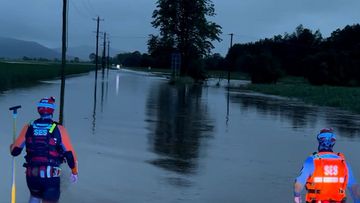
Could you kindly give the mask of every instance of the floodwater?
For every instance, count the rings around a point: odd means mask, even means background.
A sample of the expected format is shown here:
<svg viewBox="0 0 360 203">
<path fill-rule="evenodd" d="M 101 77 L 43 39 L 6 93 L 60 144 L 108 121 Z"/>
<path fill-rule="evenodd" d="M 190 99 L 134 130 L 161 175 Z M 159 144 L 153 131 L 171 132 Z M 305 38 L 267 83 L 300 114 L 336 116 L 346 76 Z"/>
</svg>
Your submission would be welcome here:
<svg viewBox="0 0 360 203">
<path fill-rule="evenodd" d="M 79 160 L 79 180 L 77 184 L 70 184 L 68 177 L 71 171 L 63 164 L 61 203 L 79 202 L 90 203 L 175 203 L 179 202 L 198 203 L 239 202 L 243 203 L 284 202 L 292 202 L 293 182 L 307 156 L 316 150 L 316 134 L 322 127 L 333 127 L 338 135 L 338 140 L 334 150 L 344 152 L 356 176 L 360 179 L 360 159 L 358 155 L 360 148 L 360 115 L 334 109 L 306 105 L 298 101 L 248 92 L 239 91 L 235 88 L 227 88 L 227 81 L 221 81 L 220 86 L 215 85 L 217 81 L 210 81 L 202 86 L 169 86 L 166 79 L 145 73 L 133 72 L 124 70 L 112 71 L 107 74 L 99 74 L 96 86 L 94 80 L 94 72 L 76 77 L 68 78 L 66 84 L 65 99 L 64 124 L 70 135 Z M 59 99 L 60 80 L 45 81 L 40 85 L 27 88 L 20 88 L 5 92 L 0 95 L 0 163 L 1 167 L 0 202 L 10 202 L 11 176 L 11 158 L 8 147 L 12 139 L 12 117 L 8 108 L 15 105 L 22 105 L 17 120 L 17 132 L 26 123 L 37 117 L 36 104 L 41 97 L 55 95 Z M 24 176 L 23 154 L 16 158 L 16 176 L 17 202 L 26 202 L 29 196 Z M 244 81 L 231 81 L 231 86 L 236 86 Z M 58 111 L 53 117 L 58 118 Z"/>
</svg>

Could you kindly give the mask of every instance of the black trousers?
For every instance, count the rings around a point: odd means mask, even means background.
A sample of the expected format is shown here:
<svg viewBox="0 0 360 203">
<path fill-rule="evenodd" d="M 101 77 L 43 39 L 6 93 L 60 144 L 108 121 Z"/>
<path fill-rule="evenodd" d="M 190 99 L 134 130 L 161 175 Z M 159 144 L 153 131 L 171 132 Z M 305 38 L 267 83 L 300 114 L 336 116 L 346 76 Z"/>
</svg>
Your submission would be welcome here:
<svg viewBox="0 0 360 203">
<path fill-rule="evenodd" d="M 45 178 L 37 177 L 32 177 L 26 176 L 27 185 L 32 196 L 48 201 L 58 201 L 60 197 L 60 177 Z"/>
</svg>

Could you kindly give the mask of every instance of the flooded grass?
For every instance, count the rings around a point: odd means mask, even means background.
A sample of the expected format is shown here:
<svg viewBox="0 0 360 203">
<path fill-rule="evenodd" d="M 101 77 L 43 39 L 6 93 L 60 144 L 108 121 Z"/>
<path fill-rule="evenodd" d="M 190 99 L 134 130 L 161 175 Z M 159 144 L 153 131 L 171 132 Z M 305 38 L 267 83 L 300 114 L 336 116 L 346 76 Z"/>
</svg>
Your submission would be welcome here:
<svg viewBox="0 0 360 203">
<path fill-rule="evenodd" d="M 61 76 L 61 64 L 57 63 L 37 63 L 39 64 L 31 63 L 14 63 L 0 62 L 0 89 L 1 91 L 16 87 L 23 87 L 28 85 L 35 84 L 41 80 L 52 79 L 57 78 Z M 89 64 L 67 64 L 65 70 L 65 74 L 68 75 L 84 73 L 88 72 L 93 70 L 93 65 Z"/>
<path fill-rule="evenodd" d="M 207 71 L 207 76 L 208 78 L 227 79 L 228 77 L 228 72 L 226 71 Z M 248 75 L 249 74 L 237 72 L 230 72 L 230 79 L 233 80 L 233 79 L 238 80 L 248 80 L 250 79 Z"/>
<path fill-rule="evenodd" d="M 283 96 L 300 99 L 307 103 L 312 104 L 324 106 L 337 107 L 342 109 L 360 113 L 360 88 L 350 87 L 321 86 L 313 86 L 309 84 L 305 81 L 301 79 L 297 78 L 287 78 L 276 84 L 250 84 L 241 88 L 267 94 Z"/>
</svg>

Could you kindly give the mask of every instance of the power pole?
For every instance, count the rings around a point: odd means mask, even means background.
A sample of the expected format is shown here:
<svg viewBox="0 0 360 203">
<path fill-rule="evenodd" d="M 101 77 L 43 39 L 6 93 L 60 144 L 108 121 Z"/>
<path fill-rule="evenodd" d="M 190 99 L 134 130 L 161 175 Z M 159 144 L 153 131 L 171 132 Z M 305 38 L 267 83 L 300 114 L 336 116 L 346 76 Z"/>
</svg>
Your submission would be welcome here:
<svg viewBox="0 0 360 203">
<path fill-rule="evenodd" d="M 235 34 L 231 33 L 229 34 L 231 38 L 230 39 L 230 46 L 229 50 L 231 50 L 233 41 L 233 35 Z M 228 86 L 230 82 L 230 65 L 228 68 Z"/>
<path fill-rule="evenodd" d="M 97 80 L 98 63 L 98 47 L 99 31 L 99 25 L 101 20 L 99 16 L 95 19 L 92 19 L 97 21 L 96 41 L 96 46 L 95 61 L 95 65 L 96 63 L 95 70 L 95 80 Z"/>
<path fill-rule="evenodd" d="M 67 26 L 67 0 L 63 0 L 63 12 L 62 16 L 63 20 L 62 31 L 62 54 L 61 73 L 61 83 L 60 102 L 59 122 L 62 126 L 63 124 L 63 120 L 64 102 L 65 82 L 65 76 L 66 56 L 66 46 Z"/>
<path fill-rule="evenodd" d="M 104 74 L 106 61 L 106 31 L 104 34 L 103 48 L 102 61 L 102 74 Z"/>
<path fill-rule="evenodd" d="M 110 67 L 110 40 L 108 40 L 108 45 L 107 58 L 107 69 L 111 68 Z"/>
</svg>

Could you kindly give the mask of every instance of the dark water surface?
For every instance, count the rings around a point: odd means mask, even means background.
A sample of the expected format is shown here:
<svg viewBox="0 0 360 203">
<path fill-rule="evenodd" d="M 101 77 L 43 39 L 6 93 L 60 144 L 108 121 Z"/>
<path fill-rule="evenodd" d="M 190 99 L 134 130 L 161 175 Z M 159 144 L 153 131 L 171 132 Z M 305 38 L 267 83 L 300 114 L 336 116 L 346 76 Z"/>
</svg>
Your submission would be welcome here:
<svg viewBox="0 0 360 203">
<path fill-rule="evenodd" d="M 306 105 L 298 101 L 230 89 L 226 89 L 226 80 L 218 88 L 213 80 L 202 86 L 170 86 L 164 78 L 124 70 L 122 71 L 111 71 L 102 80 L 101 73 L 94 92 L 94 73 L 68 79 L 66 85 L 64 123 L 70 135 L 79 159 L 79 182 L 73 186 L 68 182 L 69 171 L 64 164 L 61 203 L 83 202 L 89 203 L 148 202 L 159 203 L 188 202 L 192 203 L 223 202 L 261 203 L 266 202 L 291 202 L 293 181 L 306 157 L 316 149 L 316 134 L 322 127 L 332 127 L 337 131 L 338 139 L 335 149 L 344 153 L 352 166 L 355 176 L 360 179 L 360 159 L 358 155 L 360 150 L 360 116 L 343 111 Z M 21 104 L 23 108 L 18 113 L 18 132 L 23 124 L 37 117 L 36 104 L 41 97 L 55 95 L 59 99 L 60 81 L 47 81 L 38 86 L 8 91 L 0 95 L 0 155 L 1 173 L 0 202 L 10 202 L 11 176 L 11 158 L 7 150 L 12 138 L 12 120 L 8 107 Z M 29 197 L 22 168 L 23 158 L 18 156 L 16 169 L 17 181 L 17 202 L 26 202 Z"/>
</svg>

